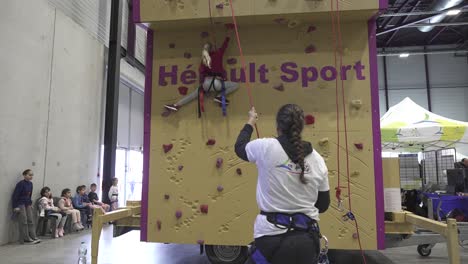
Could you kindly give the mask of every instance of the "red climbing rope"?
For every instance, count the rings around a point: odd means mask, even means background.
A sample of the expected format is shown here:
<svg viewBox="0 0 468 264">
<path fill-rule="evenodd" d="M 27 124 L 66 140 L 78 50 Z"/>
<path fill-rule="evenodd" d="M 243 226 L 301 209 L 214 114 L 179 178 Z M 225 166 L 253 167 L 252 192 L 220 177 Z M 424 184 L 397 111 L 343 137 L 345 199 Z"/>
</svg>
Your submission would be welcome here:
<svg viewBox="0 0 468 264">
<path fill-rule="evenodd" d="M 235 14 L 234 8 L 232 0 L 229 0 L 231 9 L 231 13 L 234 26 L 234 28 L 236 35 L 237 43 L 240 55 L 241 64 L 242 66 L 242 71 L 243 69 L 245 73 L 246 71 L 246 65 L 243 53 L 238 30 L 238 27 Z M 249 101 L 250 107 L 254 107 L 253 101 L 253 97 L 251 91 L 250 83 L 249 78 L 246 78 L 246 83 Z M 255 128 L 257 136 L 258 139 L 259 137 L 259 132 L 256 124 L 255 123 Z"/>
<path fill-rule="evenodd" d="M 336 6 L 336 12 L 333 11 L 333 0 L 331 0 L 331 8 L 333 28 L 335 29 L 333 13 L 335 13 L 337 21 L 337 27 L 336 25 L 337 33 L 333 29 L 333 33 L 338 35 L 338 49 L 340 52 L 340 65 L 339 71 L 340 75 L 336 79 L 337 81 L 339 77 L 341 80 L 342 106 L 343 110 L 344 130 L 345 141 L 346 159 L 346 169 L 347 181 L 348 197 L 348 201 L 349 211 L 352 212 L 352 198 L 350 173 L 349 164 L 349 151 L 348 147 L 347 124 L 346 107 L 345 98 L 344 81 L 341 75 L 342 68 L 343 64 L 343 51 L 344 53 L 343 45 L 341 27 L 339 4 L 339 0 L 335 0 Z M 362 246 L 359 231 L 359 227 L 358 222 L 355 217 L 354 220 L 358 242 L 364 264 L 366 264 L 366 260 Z M 340 191 L 341 192 L 340 180 L 340 176 L 338 173 L 338 181 L 337 192 Z M 336 66 L 336 59 L 337 45 L 335 42 L 335 68 Z M 334 37 L 334 41 L 336 42 L 336 37 Z M 338 103 L 336 108 L 339 109 Z M 339 158 L 338 163 L 339 165 Z"/>
<path fill-rule="evenodd" d="M 215 51 L 217 48 L 216 40 L 216 36 L 215 32 L 214 23 L 212 15 L 211 2 L 211 0 L 208 0 L 209 10 L 210 22 L 211 24 L 212 38 Z"/>
</svg>

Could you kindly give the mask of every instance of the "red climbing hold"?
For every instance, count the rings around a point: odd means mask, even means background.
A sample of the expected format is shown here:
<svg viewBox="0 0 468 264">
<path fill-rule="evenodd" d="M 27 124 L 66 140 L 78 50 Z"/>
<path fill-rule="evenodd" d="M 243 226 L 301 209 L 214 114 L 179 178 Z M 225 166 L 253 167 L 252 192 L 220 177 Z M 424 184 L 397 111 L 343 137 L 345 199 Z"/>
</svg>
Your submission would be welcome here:
<svg viewBox="0 0 468 264">
<path fill-rule="evenodd" d="M 179 209 L 178 211 L 176 211 L 175 215 L 177 219 L 180 219 L 182 217 L 182 213 Z"/>
<path fill-rule="evenodd" d="M 207 38 L 209 35 L 209 33 L 205 31 L 203 32 L 201 32 L 200 36 L 203 38 Z"/>
<path fill-rule="evenodd" d="M 314 45 L 312 44 L 308 46 L 305 48 L 305 53 L 312 53 L 316 51 L 316 49 Z"/>
<path fill-rule="evenodd" d="M 208 214 L 208 205 L 207 205 L 203 204 L 205 205 L 200 205 L 200 209 L 201 213 L 206 214 Z"/>
<path fill-rule="evenodd" d="M 273 86 L 274 89 L 280 91 L 284 91 L 285 89 L 284 90 L 284 86 L 281 82 L 281 84 Z"/>
<path fill-rule="evenodd" d="M 363 143 L 356 143 L 354 144 L 355 146 L 358 150 L 362 150 L 363 148 Z"/>
<path fill-rule="evenodd" d="M 211 146 L 216 144 L 216 140 L 214 139 L 209 139 L 206 143 L 206 145 Z"/>
<path fill-rule="evenodd" d="M 316 27 L 311 25 L 311 26 L 308 27 L 307 33 L 310 33 L 316 30 Z"/>
<path fill-rule="evenodd" d="M 197 244 L 202 245 L 204 245 L 205 241 L 204 243 L 204 240 L 197 240 Z"/>
<path fill-rule="evenodd" d="M 192 54 L 188 52 L 185 52 L 184 54 L 184 58 L 189 59 L 192 57 Z"/>
<path fill-rule="evenodd" d="M 178 168 L 179 171 L 182 171 L 184 167 L 183 165 L 179 165 Z"/>
<path fill-rule="evenodd" d="M 305 121 L 306 125 L 311 125 L 315 123 L 315 117 L 312 115 L 306 115 L 305 117 Z"/>
<path fill-rule="evenodd" d="M 170 43 L 169 46 L 169 48 L 174 49 L 175 48 L 175 44 L 174 43 Z"/>
<path fill-rule="evenodd" d="M 173 144 L 163 144 L 163 147 L 164 153 L 168 153 L 173 147 Z"/>
<path fill-rule="evenodd" d="M 216 7 L 218 9 L 223 9 L 224 8 L 224 4 L 220 3 L 221 4 L 217 4 Z"/>
<path fill-rule="evenodd" d="M 224 187 L 220 185 L 217 187 L 217 191 L 220 192 L 222 192 L 224 189 Z"/>
<path fill-rule="evenodd" d="M 157 223 L 156 221 L 158 231 L 160 231 L 162 227 L 162 223 L 161 220 L 157 220 Z"/>
<path fill-rule="evenodd" d="M 169 200 L 170 199 L 170 195 L 169 194 L 165 194 L 164 197 L 165 200 Z"/>
<path fill-rule="evenodd" d="M 238 169 L 237 167 L 236 172 L 238 175 L 242 175 L 242 171 L 239 167 Z"/>
<path fill-rule="evenodd" d="M 231 58 L 227 60 L 227 64 L 232 65 L 237 63 L 237 59 L 235 58 Z"/>
<path fill-rule="evenodd" d="M 232 23 L 226 23 L 225 26 L 225 28 L 229 30 L 233 30 L 235 27 L 236 26 Z"/>
<path fill-rule="evenodd" d="M 223 159 L 222 158 L 218 158 L 216 162 L 216 166 L 218 169 L 222 167 L 223 161 Z"/>
<path fill-rule="evenodd" d="M 187 95 L 188 91 L 188 88 L 184 86 L 182 86 L 178 88 L 179 94 L 182 95 Z"/>
</svg>

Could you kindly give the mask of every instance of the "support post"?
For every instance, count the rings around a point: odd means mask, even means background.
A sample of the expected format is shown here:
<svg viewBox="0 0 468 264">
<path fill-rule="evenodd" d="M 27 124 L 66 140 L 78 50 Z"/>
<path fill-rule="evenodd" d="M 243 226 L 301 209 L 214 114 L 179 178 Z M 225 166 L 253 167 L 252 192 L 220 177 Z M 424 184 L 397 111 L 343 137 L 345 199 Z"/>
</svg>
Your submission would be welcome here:
<svg viewBox="0 0 468 264">
<path fill-rule="evenodd" d="M 426 87 L 428 103 L 428 110 L 431 111 L 432 111 L 432 105 L 430 87 L 430 79 L 428 63 L 428 58 L 427 54 L 424 54 L 424 61 L 425 71 Z M 426 52 L 427 47 L 424 47 L 424 51 Z"/>
<path fill-rule="evenodd" d="M 92 233 L 91 248 L 92 264 L 98 264 L 99 242 L 103 224 L 102 219 L 103 212 L 100 208 L 96 208 L 94 209 L 93 218 Z"/>
<path fill-rule="evenodd" d="M 108 59 L 107 85 L 106 96 L 105 120 L 104 141 L 103 174 L 102 184 L 103 196 L 103 201 L 109 202 L 108 192 L 112 183 L 112 178 L 115 177 L 115 163 L 116 155 L 117 133 L 118 111 L 119 94 L 120 72 L 120 58 L 121 36 L 121 28 L 122 0 L 112 0 L 111 7 L 109 44 Z"/>
<path fill-rule="evenodd" d="M 450 264 L 460 264 L 460 258 L 459 245 L 458 234 L 457 223 L 455 219 L 448 219 L 447 222 L 447 235 L 446 233 L 447 247 L 448 255 Z"/>
<path fill-rule="evenodd" d="M 383 59 L 384 78 L 384 89 L 385 95 L 386 111 L 390 110 L 389 109 L 389 105 L 388 88 L 388 84 L 387 69 L 387 65 L 386 56 L 384 56 Z"/>
</svg>

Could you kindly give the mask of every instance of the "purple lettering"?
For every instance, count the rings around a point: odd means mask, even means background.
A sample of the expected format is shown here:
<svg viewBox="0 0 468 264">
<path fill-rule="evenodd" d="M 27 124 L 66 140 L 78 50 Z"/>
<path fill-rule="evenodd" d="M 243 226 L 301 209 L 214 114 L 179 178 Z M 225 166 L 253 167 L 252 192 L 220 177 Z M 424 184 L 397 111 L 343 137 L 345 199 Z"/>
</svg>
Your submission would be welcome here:
<svg viewBox="0 0 468 264">
<path fill-rule="evenodd" d="M 256 67 L 255 63 L 249 63 L 249 81 L 252 83 L 254 83 L 256 78 L 255 77 L 256 73 L 255 72 L 255 67 Z"/>
<path fill-rule="evenodd" d="M 302 87 L 308 87 L 308 83 L 311 82 L 316 81 L 318 77 L 318 73 L 317 68 L 313 67 L 302 67 L 302 76 L 301 74 L 302 82 Z"/>
<path fill-rule="evenodd" d="M 347 72 L 352 69 L 352 66 L 350 65 L 345 65 L 347 66 L 342 66 L 341 71 L 341 80 L 347 80 Z"/>
<path fill-rule="evenodd" d="M 293 62 L 286 62 L 281 65 L 281 71 L 286 75 L 281 75 L 281 80 L 285 82 L 293 82 L 297 81 L 299 77 L 298 73 L 295 69 L 297 68 L 297 64 Z M 290 77 L 289 78 L 286 74 L 290 75 Z"/>
<path fill-rule="evenodd" d="M 262 65 L 261 65 L 258 71 L 259 71 L 260 75 L 260 82 L 263 83 L 268 83 L 269 81 L 266 77 L 266 73 L 270 72 L 269 71 L 266 67 L 266 65 L 264 64 Z"/>
<path fill-rule="evenodd" d="M 322 68 L 320 74 L 322 79 L 326 81 L 331 81 L 336 79 L 337 77 L 337 72 L 335 68 L 331 66 L 326 66 Z M 331 76 L 328 76 L 327 72 L 331 72 Z"/>
<path fill-rule="evenodd" d="M 162 86 L 166 86 L 167 84 L 168 83 L 164 80 L 168 77 L 172 78 L 171 79 L 171 84 L 173 85 L 177 84 L 177 75 L 178 67 L 177 65 L 173 65 L 171 68 L 171 72 L 166 72 L 166 66 L 160 66 L 159 71 L 159 85 Z"/>
<path fill-rule="evenodd" d="M 188 69 L 190 69 L 192 65 L 188 65 L 186 70 L 181 74 L 181 82 L 186 85 L 192 84 L 196 82 L 196 75 L 197 75 L 195 71 L 191 70 Z"/>
<path fill-rule="evenodd" d="M 359 62 L 356 62 L 354 68 L 356 72 L 357 79 L 360 80 L 364 80 L 366 79 L 362 72 L 365 67 L 365 66 L 361 64 L 361 61 L 357 61 Z"/>
<path fill-rule="evenodd" d="M 236 72 L 237 74 L 238 69 L 231 69 L 231 74 L 230 72 L 231 78 L 229 79 L 233 82 L 240 82 L 245 83 L 246 81 L 246 76 L 245 71 L 244 69 L 240 69 L 240 78 L 238 78 Z"/>
</svg>

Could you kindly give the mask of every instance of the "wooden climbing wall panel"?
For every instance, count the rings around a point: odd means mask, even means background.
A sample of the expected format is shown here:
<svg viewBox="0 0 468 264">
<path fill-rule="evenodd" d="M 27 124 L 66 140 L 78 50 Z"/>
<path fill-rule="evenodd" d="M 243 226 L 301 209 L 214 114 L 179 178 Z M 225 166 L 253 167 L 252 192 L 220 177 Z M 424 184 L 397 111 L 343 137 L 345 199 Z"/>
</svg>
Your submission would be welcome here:
<svg viewBox="0 0 468 264">
<path fill-rule="evenodd" d="M 342 99 L 339 95 L 340 129 L 340 159 L 337 160 L 337 142 L 336 83 L 341 87 L 341 78 L 344 84 L 347 121 L 349 159 L 353 212 L 358 220 L 363 249 L 375 249 L 383 247 L 376 242 L 382 238 L 383 230 L 377 216 L 382 209 L 379 204 L 383 199 L 381 177 L 378 167 L 374 168 L 374 135 L 372 117 L 372 110 L 378 97 L 371 97 L 371 80 L 367 21 L 350 21 L 342 24 L 343 54 L 343 66 L 335 66 L 332 29 L 330 23 L 324 21 L 312 22 L 301 21 L 294 27 L 288 26 L 287 21 L 272 20 L 268 25 L 240 24 L 240 33 L 247 66 L 247 71 L 241 73 L 240 60 L 234 34 L 230 33 L 231 41 L 225 55 L 225 67 L 229 79 L 240 83 L 240 89 L 227 97 L 231 102 L 227 109 L 228 115 L 224 118 L 220 108 L 211 98 L 205 98 L 205 113 L 198 119 L 196 99 L 175 113 L 164 115 L 163 106 L 174 102 L 197 88 L 198 69 L 202 44 L 214 38 L 210 27 L 166 29 L 155 27 L 153 42 L 151 114 L 146 117 L 150 123 L 150 139 L 147 151 L 149 158 L 148 195 L 146 200 L 147 214 L 142 221 L 143 239 L 152 242 L 186 243 L 193 244 L 198 242 L 223 245 L 245 245 L 253 241 L 253 223 L 258 211 L 255 198 L 257 175 L 255 166 L 240 160 L 234 153 L 234 144 L 238 133 L 245 123 L 249 106 L 245 78 L 250 79 L 255 106 L 260 115 L 258 126 L 261 137 L 272 137 L 276 135 L 275 118 L 276 112 L 283 104 L 294 103 L 302 106 L 312 124 L 306 125 L 303 135 L 325 159 L 328 167 L 332 200 L 331 207 L 326 214 L 321 215 L 322 233 L 328 237 L 332 248 L 347 249 L 359 249 L 353 221 L 342 221 L 349 204 L 345 201 L 345 212 L 338 212 L 334 189 L 337 185 L 337 162 L 340 162 L 342 186 L 347 186 L 345 141 Z M 223 24 L 215 24 L 216 39 L 219 46 L 227 33 Z M 343 188 L 343 198 L 348 199 L 348 189 Z M 223 164 L 217 169 L 217 160 L 222 158 Z"/>
</svg>

